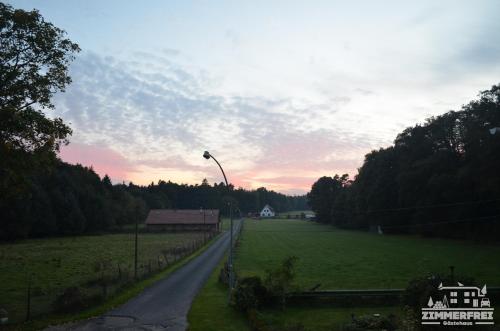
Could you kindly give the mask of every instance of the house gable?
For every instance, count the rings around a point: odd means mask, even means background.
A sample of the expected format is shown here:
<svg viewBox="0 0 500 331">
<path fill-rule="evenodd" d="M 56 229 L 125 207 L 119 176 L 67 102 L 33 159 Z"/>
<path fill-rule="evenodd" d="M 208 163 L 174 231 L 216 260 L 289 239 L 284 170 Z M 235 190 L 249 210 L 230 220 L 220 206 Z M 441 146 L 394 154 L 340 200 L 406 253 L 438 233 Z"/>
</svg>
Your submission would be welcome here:
<svg viewBox="0 0 500 331">
<path fill-rule="evenodd" d="M 260 216 L 263 217 L 274 217 L 275 215 L 275 213 L 271 206 L 267 205 L 266 204 L 260 213 Z"/>
</svg>

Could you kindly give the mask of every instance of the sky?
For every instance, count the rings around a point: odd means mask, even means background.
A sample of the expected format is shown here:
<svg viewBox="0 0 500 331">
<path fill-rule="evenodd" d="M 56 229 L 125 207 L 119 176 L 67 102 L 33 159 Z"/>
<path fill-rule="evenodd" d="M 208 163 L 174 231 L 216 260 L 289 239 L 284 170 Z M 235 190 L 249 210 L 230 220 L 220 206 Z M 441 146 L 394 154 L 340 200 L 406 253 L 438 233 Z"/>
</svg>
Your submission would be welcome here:
<svg viewBox="0 0 500 331">
<path fill-rule="evenodd" d="M 49 115 L 61 117 L 74 129 L 69 145 L 62 148 L 60 156 L 63 161 L 91 166 L 100 175 L 108 174 L 114 182 L 155 183 L 161 179 L 181 183 L 221 182 L 223 178 L 215 163 L 201 156 L 206 149 L 221 162 L 231 184 L 249 189 L 264 187 L 288 194 L 304 194 L 319 177 L 347 173 L 354 178 L 366 154 L 375 149 L 389 146 L 403 129 L 450 110 L 457 110 L 500 80 L 500 1 L 135 1 L 19 0 L 7 2 L 17 8 L 28 9 L 37 8 L 46 20 L 65 30 L 69 38 L 82 48 L 70 68 L 72 85 L 54 97 L 55 110 Z"/>
</svg>

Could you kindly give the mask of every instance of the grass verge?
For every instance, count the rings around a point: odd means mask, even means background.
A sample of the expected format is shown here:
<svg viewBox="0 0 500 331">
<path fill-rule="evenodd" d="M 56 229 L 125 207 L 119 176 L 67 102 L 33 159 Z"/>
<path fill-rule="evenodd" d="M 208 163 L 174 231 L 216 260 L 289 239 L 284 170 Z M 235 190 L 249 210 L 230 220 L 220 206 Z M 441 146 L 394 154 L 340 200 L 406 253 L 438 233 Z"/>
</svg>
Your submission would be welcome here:
<svg viewBox="0 0 500 331">
<path fill-rule="evenodd" d="M 218 281 L 219 272 L 227 258 L 226 255 L 216 268 L 201 291 L 194 300 L 188 315 L 189 331 L 250 331 L 250 328 L 246 320 L 246 316 L 242 313 L 238 312 L 228 305 L 228 289 Z"/>
</svg>

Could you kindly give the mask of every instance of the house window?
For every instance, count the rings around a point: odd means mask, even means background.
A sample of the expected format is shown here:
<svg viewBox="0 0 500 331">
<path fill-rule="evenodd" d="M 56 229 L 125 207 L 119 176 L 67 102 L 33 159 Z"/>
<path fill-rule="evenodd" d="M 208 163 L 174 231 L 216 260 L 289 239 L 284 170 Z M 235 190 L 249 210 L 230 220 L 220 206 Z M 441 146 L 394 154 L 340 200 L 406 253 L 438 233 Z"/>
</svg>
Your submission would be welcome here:
<svg viewBox="0 0 500 331">
<path fill-rule="evenodd" d="M 470 303 L 470 299 L 469 298 L 465 298 L 464 301 L 464 303 Z"/>
<path fill-rule="evenodd" d="M 469 297 L 470 292 L 464 292 L 464 297 Z"/>
<path fill-rule="evenodd" d="M 457 295 L 457 292 L 451 292 L 451 296 L 454 297 L 458 296 Z"/>
<path fill-rule="evenodd" d="M 453 304 L 456 304 L 457 303 L 457 299 L 452 299 L 449 301 Z"/>
<path fill-rule="evenodd" d="M 476 293 L 474 292 L 471 293 L 472 297 L 474 297 Z"/>
</svg>

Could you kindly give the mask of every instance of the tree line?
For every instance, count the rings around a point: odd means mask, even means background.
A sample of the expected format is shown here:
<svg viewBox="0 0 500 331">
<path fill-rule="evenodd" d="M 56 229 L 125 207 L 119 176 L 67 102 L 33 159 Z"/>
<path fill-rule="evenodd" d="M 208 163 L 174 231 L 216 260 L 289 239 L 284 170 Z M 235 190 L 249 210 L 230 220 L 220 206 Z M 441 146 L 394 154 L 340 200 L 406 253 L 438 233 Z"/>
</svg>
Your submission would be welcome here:
<svg viewBox="0 0 500 331">
<path fill-rule="evenodd" d="M 496 85 L 489 90 L 481 92 L 478 98 L 465 105 L 458 111 L 451 111 L 439 116 L 429 118 L 425 122 L 406 129 L 397 136 L 392 146 L 372 151 L 365 156 L 364 162 L 353 180 L 347 175 L 320 178 L 313 185 L 307 196 L 309 204 L 316 213 L 318 221 L 345 228 L 373 230 L 389 233 L 406 233 L 442 237 L 498 240 L 500 233 L 500 129 L 494 129 L 500 126 L 500 85 Z"/>
<path fill-rule="evenodd" d="M 71 165 L 55 159 L 53 166 L 34 173 L 25 180 L 25 186 L 22 191 L 0 199 L 0 212 L 2 216 L 2 226 L 0 230 L 0 240 L 20 238 L 86 234 L 107 231 L 119 230 L 128 224 L 143 223 L 150 209 L 172 208 L 177 209 L 220 209 L 223 215 L 228 216 L 228 204 L 229 200 L 242 213 L 258 211 L 268 202 L 279 212 L 306 208 L 306 196 L 288 196 L 262 188 L 255 190 L 235 189 L 231 184 L 228 188 L 223 183 L 211 185 L 205 180 L 199 185 L 178 184 L 161 180 L 156 184 L 141 186 L 132 183 L 113 185 L 107 175 L 101 178 L 90 168 L 79 165 Z"/>
</svg>

